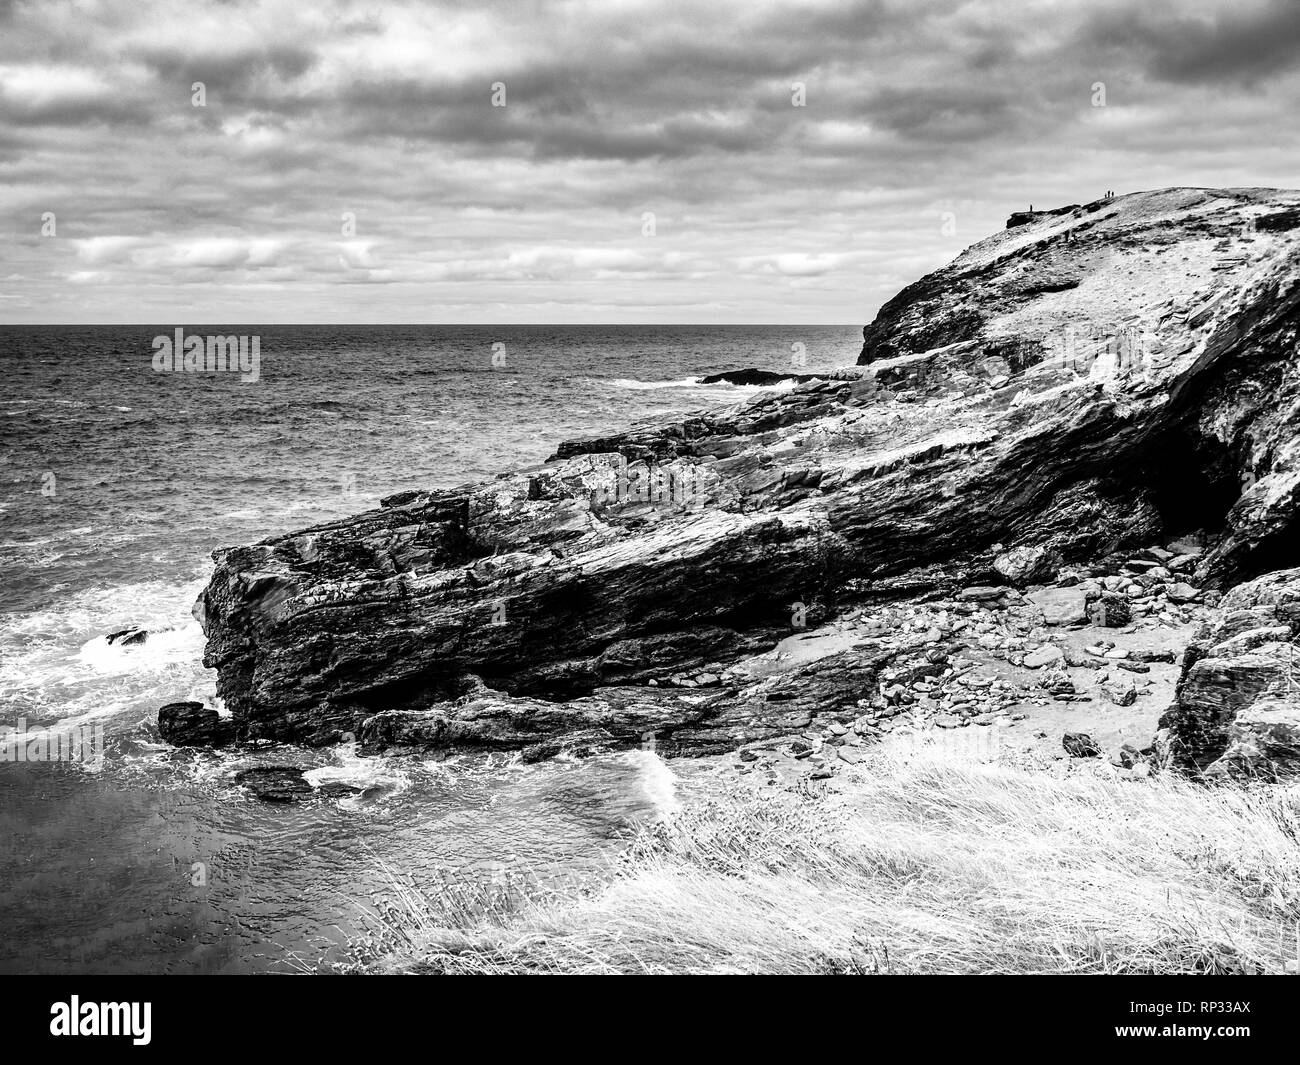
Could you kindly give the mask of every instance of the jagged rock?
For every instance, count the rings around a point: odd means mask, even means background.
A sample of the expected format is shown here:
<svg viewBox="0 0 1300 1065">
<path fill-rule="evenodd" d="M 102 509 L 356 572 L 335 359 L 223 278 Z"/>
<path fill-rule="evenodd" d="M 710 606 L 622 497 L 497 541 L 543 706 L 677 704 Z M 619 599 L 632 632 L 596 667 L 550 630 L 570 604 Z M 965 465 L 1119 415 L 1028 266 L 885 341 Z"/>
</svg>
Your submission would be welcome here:
<svg viewBox="0 0 1300 1065">
<path fill-rule="evenodd" d="M 1097 744 L 1088 734 L 1067 732 L 1063 736 L 1062 742 L 1064 750 L 1071 758 L 1083 758 L 1096 757 L 1102 754 L 1101 748 Z"/>
<path fill-rule="evenodd" d="M 111 645 L 139 645 L 147 641 L 148 631 L 141 628 L 128 628 L 106 635 L 106 642 Z"/>
<path fill-rule="evenodd" d="M 1112 703 L 1121 707 L 1130 706 L 1136 701 L 1137 695 L 1136 687 L 1131 681 L 1120 678 L 1114 678 L 1103 684 L 1103 690 Z"/>
<path fill-rule="evenodd" d="M 1300 697 L 1293 695 L 1286 698 L 1274 697 L 1261 698 L 1245 709 L 1239 711 L 1227 731 L 1227 747 L 1217 760 L 1208 767 L 1207 774 L 1213 776 L 1261 777 L 1268 780 L 1292 779 L 1300 775 Z"/>
<path fill-rule="evenodd" d="M 1186 651 L 1176 694 L 1177 704 L 1159 721 L 1169 753 L 1175 763 L 1188 768 L 1207 768 L 1216 772 L 1248 771 L 1256 775 L 1288 776 L 1300 767 L 1294 745 L 1297 708 L 1300 696 L 1300 568 L 1272 572 L 1232 589 Z"/>
<path fill-rule="evenodd" d="M 205 707 L 201 702 L 183 701 L 166 704 L 159 709 L 157 720 L 160 737 L 166 742 L 176 746 L 207 747 L 219 747 L 233 742 L 235 738 L 235 727 L 232 719 L 221 717 L 217 710 Z"/>
<path fill-rule="evenodd" d="M 288 766 L 253 767 L 235 774 L 235 781 L 249 790 L 256 797 L 267 802 L 297 802 L 312 795 L 313 788 L 303 777 L 304 769 Z"/>
<path fill-rule="evenodd" d="M 680 753 L 731 747 L 814 719 L 871 692 L 876 664 L 828 657 L 808 666 L 800 688 L 690 687 L 701 672 L 718 673 L 867 598 L 988 587 L 1003 578 L 995 559 L 1029 548 L 1077 565 L 1134 557 L 1139 548 L 1190 526 L 1224 527 L 1195 569 L 1198 588 L 1275 560 L 1296 534 L 1300 392 L 1295 339 L 1300 315 L 1296 231 L 1245 234 L 1248 216 L 1297 207 L 1300 195 L 1280 191 L 1171 189 L 1043 214 L 985 240 L 890 300 L 867 330 L 861 365 L 690 417 L 649 422 L 608 438 L 564 442 L 549 462 L 474 486 L 402 493 L 361 515 L 215 554 L 217 567 L 195 610 L 207 637 L 205 663 L 218 671 L 217 690 L 247 736 L 322 743 L 366 726 L 374 742 L 532 747 L 588 730 L 616 745 L 637 743 L 647 721 L 664 732 L 659 749 Z M 477 675 L 497 695 L 466 698 L 458 686 L 465 675 Z M 1244 260 L 1218 270 L 1220 250 Z"/>
</svg>

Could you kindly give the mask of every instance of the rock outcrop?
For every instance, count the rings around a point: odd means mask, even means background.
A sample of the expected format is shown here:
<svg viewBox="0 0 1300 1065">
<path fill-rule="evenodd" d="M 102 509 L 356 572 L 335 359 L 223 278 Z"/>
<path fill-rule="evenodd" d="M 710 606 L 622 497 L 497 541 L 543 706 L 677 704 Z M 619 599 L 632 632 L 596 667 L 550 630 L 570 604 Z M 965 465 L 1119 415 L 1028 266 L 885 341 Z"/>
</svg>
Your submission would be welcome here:
<svg viewBox="0 0 1300 1065">
<path fill-rule="evenodd" d="M 667 754 L 722 750 L 797 731 L 853 705 L 899 652 L 862 640 L 778 677 L 752 675 L 740 666 L 758 652 L 868 601 L 969 587 L 1023 585 L 1048 579 L 1063 565 L 1129 558 L 1134 549 L 1197 527 L 1221 529 L 1213 548 L 1168 571 L 1190 581 L 1224 584 L 1287 564 L 1296 547 L 1300 386 L 1295 342 L 1300 319 L 1300 245 L 1283 221 L 1300 209 L 1300 194 L 1267 190 L 1175 190 L 1137 194 L 1031 219 L 982 242 L 893 298 L 867 329 L 862 364 L 725 408 L 643 425 L 607 438 L 564 443 L 547 463 L 459 489 L 403 492 L 352 518 L 216 553 L 217 570 L 194 608 L 207 636 L 206 660 L 243 736 L 325 743 L 352 732 L 369 745 L 525 749 L 540 757 L 565 744 L 653 744 Z M 1078 597 L 1065 592 L 1048 604 L 1061 622 L 1078 618 Z"/>
<path fill-rule="evenodd" d="M 1213 774 L 1276 778 L 1300 775 L 1300 568 L 1272 573 L 1234 588 L 1223 598 L 1215 615 L 1188 648 L 1177 692 L 1177 705 L 1161 719 L 1160 739 L 1174 761 L 1188 768 L 1202 768 Z"/>
<path fill-rule="evenodd" d="M 165 741 L 175 746 L 212 747 L 224 746 L 235 741 L 236 731 L 233 720 L 220 716 L 217 710 L 205 707 L 202 703 L 190 701 L 168 703 L 159 709 L 157 721 L 160 737 Z"/>
</svg>

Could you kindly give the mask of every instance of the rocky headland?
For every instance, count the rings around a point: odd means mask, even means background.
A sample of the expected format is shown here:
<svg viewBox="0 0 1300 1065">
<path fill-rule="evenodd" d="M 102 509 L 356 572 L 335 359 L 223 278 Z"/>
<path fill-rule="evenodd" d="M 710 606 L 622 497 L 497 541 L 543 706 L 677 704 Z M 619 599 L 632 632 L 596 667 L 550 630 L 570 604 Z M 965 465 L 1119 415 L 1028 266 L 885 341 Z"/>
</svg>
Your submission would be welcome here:
<svg viewBox="0 0 1300 1065">
<path fill-rule="evenodd" d="M 913 728 L 1047 746 L 1066 757 L 1110 756 L 1127 775 L 1164 767 L 1281 777 L 1300 767 L 1300 694 L 1291 660 L 1300 626 L 1300 294 L 1300 193 L 1265 189 L 1164 189 L 1024 216 L 890 299 L 866 330 L 859 364 L 714 410 L 643 424 L 611 437 L 562 443 L 546 463 L 463 488 L 401 492 L 366 514 L 215 553 L 216 571 L 195 607 L 234 737 L 320 744 L 355 735 L 367 749 L 518 750 L 529 760 L 569 750 L 651 745 L 665 756 L 736 752 L 750 769 L 826 776 L 882 733 Z M 201 707 L 182 704 L 166 713 L 173 742 L 186 742 L 186 721 L 221 743 L 231 738 Z"/>
</svg>

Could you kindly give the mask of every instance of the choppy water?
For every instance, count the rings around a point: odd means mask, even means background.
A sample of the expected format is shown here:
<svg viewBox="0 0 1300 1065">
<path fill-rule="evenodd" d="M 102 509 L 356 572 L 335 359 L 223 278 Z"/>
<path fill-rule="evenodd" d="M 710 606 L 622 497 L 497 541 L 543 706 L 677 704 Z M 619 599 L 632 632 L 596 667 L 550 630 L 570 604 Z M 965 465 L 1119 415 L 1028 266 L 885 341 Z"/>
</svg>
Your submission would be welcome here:
<svg viewBox="0 0 1300 1065">
<path fill-rule="evenodd" d="M 55 729 L 103 725 L 104 759 L 97 768 L 65 763 L 0 763 L 0 970 L 57 972 L 282 972 L 287 953 L 329 961 L 357 926 L 358 905 L 386 887 L 383 865 L 420 880 L 451 868 L 485 876 L 504 869 L 559 876 L 602 863 L 628 825 L 668 809 L 682 783 L 668 766 L 645 751 L 524 767 L 501 757 L 443 762 L 359 757 L 350 749 L 216 754 L 172 750 L 158 743 L 153 721 L 159 704 L 188 697 L 215 704 L 214 677 L 201 666 L 202 635 L 188 612 L 209 571 L 211 550 L 352 513 L 402 488 L 454 485 L 546 458 L 561 439 L 618 430 L 641 417 L 728 402 L 748 390 L 693 384 L 697 376 L 743 366 L 787 368 L 793 343 L 805 345 L 808 371 L 852 364 L 861 341 L 857 327 L 186 327 L 186 333 L 260 334 L 260 380 L 244 383 L 236 373 L 157 373 L 150 340 L 172 327 L 0 327 L 0 726 Z M 366 788 L 358 797 L 281 807 L 248 800 L 229 778 L 258 763 L 312 765 L 318 778 Z M 134 625 L 151 631 L 143 646 L 108 646 L 104 635 Z"/>
</svg>

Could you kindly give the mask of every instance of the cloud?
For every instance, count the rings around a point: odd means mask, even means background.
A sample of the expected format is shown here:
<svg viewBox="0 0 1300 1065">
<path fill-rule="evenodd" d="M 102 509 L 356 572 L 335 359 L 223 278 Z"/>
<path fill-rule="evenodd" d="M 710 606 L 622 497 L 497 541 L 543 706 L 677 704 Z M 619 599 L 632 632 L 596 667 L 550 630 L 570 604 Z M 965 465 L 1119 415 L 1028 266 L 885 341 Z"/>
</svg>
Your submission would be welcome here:
<svg viewBox="0 0 1300 1065">
<path fill-rule="evenodd" d="M 13 231 L 0 265 L 15 295 L 0 317 L 81 315 L 87 320 L 167 318 L 178 303 L 211 320 L 462 320 L 679 319 L 684 312 L 721 320 L 864 321 L 898 288 L 995 229 L 1026 203 L 1080 202 L 1102 192 L 1168 185 L 1295 185 L 1300 11 L 1290 0 L 1186 0 L 1137 6 L 1112 0 L 1081 6 L 1061 0 L 803 0 L 701 4 L 679 0 L 484 2 L 216 0 L 180 6 L 161 0 L 0 5 L 0 206 Z M 58 237 L 41 234 L 45 213 L 58 214 Z M 493 85 L 506 85 L 506 107 L 493 107 Z M 1093 107 L 1095 83 L 1106 84 L 1106 107 Z M 192 83 L 204 82 L 205 106 L 194 107 Z"/>
<path fill-rule="evenodd" d="M 1184 6 L 1164 2 L 1100 14 L 1092 20 L 1086 37 L 1097 46 L 1108 47 L 1140 63 L 1154 78 L 1185 84 L 1213 85 L 1225 82 L 1254 85 L 1300 66 L 1300 7 L 1291 0 L 1270 0 L 1260 3 Z"/>
</svg>

